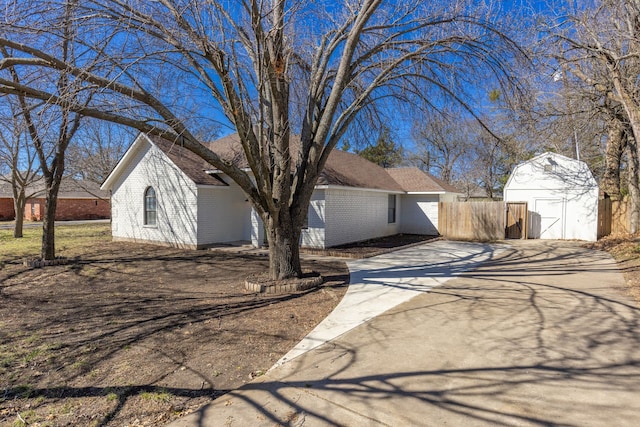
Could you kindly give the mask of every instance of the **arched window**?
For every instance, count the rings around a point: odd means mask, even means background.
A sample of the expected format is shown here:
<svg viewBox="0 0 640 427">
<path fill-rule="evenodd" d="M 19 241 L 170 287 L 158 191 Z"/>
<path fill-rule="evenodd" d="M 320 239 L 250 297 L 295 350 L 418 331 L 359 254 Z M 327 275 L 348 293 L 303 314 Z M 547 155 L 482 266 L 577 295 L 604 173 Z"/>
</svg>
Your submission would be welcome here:
<svg viewBox="0 0 640 427">
<path fill-rule="evenodd" d="M 144 201 L 144 225 L 156 225 L 157 217 L 157 203 L 155 190 L 151 187 L 149 187 L 145 190 Z"/>
</svg>

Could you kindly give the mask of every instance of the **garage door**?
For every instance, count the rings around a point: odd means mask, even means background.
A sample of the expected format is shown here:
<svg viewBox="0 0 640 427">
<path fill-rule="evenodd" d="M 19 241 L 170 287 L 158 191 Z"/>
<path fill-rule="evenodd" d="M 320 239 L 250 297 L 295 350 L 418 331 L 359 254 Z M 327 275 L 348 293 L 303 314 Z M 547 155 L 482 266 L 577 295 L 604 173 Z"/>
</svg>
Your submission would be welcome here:
<svg viewBox="0 0 640 427">
<path fill-rule="evenodd" d="M 535 210 L 540 216 L 540 239 L 564 239 L 564 201 L 561 199 L 537 199 L 535 205 Z"/>
</svg>

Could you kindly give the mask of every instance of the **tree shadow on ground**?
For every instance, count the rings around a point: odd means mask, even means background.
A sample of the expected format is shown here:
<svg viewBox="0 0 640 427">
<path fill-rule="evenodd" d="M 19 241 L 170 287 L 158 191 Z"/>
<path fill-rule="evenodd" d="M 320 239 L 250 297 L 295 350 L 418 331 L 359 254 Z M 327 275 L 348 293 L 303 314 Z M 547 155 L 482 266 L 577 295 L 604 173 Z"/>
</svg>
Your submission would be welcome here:
<svg viewBox="0 0 640 427">
<path fill-rule="evenodd" d="M 203 251 L 186 251 L 129 244 L 112 243 L 88 252 L 70 265 L 33 269 L 15 265 L 0 272 L 0 378 L 4 384 L 0 400 L 0 425 L 27 405 L 35 410 L 50 411 L 42 405 L 88 398 L 100 398 L 83 404 L 83 413 L 92 411 L 87 406 L 98 403 L 107 413 L 96 410 L 85 418 L 75 415 L 62 416 L 56 420 L 78 425 L 102 419 L 102 425 L 121 425 L 133 422 L 137 415 L 131 405 L 150 406 L 140 412 L 156 410 L 139 397 L 153 392 L 166 401 L 165 409 L 175 417 L 186 398 L 202 404 L 248 381 L 254 371 L 265 370 L 321 320 L 343 295 L 349 277 L 344 262 L 307 262 L 306 267 L 322 272 L 326 281 L 320 288 L 283 295 L 259 295 L 245 292 L 243 279 L 249 274 L 267 270 L 267 260 L 263 257 Z M 133 418 L 123 418 L 124 407 Z"/>
<path fill-rule="evenodd" d="M 228 394 L 223 400 L 232 402 L 227 406 L 218 400 L 194 417 L 195 425 L 203 425 L 206 416 L 225 422 L 240 413 L 253 414 L 265 424 L 294 425 L 302 419 L 311 425 L 343 425 L 345 421 L 387 425 L 567 425 L 640 425 L 640 310 L 624 291 L 624 281 L 608 254 L 583 249 L 573 242 L 519 242 L 474 271 L 461 273 L 460 278 L 435 288 L 376 318 L 349 334 L 292 361 L 260 380 Z M 382 266 L 370 272 L 374 283 L 380 283 L 399 272 Z M 432 271 L 428 267 L 400 270 L 407 278 Z M 412 286 L 395 282 L 389 286 Z"/>
</svg>

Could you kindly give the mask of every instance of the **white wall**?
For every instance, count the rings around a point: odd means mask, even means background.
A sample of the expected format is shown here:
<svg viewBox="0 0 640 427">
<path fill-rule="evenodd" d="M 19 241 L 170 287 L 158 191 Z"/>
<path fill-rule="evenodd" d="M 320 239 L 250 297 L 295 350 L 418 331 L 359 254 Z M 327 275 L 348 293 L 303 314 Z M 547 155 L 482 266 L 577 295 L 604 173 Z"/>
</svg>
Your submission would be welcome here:
<svg viewBox="0 0 640 427">
<path fill-rule="evenodd" d="M 575 239 L 591 241 L 597 240 L 598 186 L 586 164 L 566 157 L 547 153 L 517 166 L 505 187 L 504 201 L 524 201 L 528 203 L 529 217 L 529 237 L 547 239 Z"/>
<path fill-rule="evenodd" d="M 313 193 L 310 203 L 308 217 L 308 228 L 302 230 L 301 235 L 301 246 L 315 248 L 325 248 L 325 190 L 317 189 Z"/>
<path fill-rule="evenodd" d="M 198 220 L 197 232 L 199 245 L 206 245 L 214 243 L 236 242 L 250 239 L 250 229 L 247 225 L 250 219 L 251 206 L 239 186 L 227 178 L 225 182 L 230 183 L 229 187 L 198 187 Z"/>
<path fill-rule="evenodd" d="M 162 151 L 147 143 L 139 146 L 112 189 L 112 237 L 129 240 L 142 240 L 166 243 L 177 246 L 197 246 L 196 226 L 197 204 L 197 189 L 194 183 L 179 170 Z M 149 185 L 155 189 L 157 200 L 157 226 L 144 226 L 144 193 Z"/>
<path fill-rule="evenodd" d="M 438 204 L 440 196 L 436 194 L 434 195 L 400 195 L 401 205 L 400 230 L 402 233 L 415 234 L 438 235 L 437 225 L 438 223 Z"/>
<path fill-rule="evenodd" d="M 396 210 L 396 223 L 388 224 L 388 193 L 353 189 L 340 189 L 330 188 L 325 190 L 325 247 L 329 247 L 352 242 L 399 233 L 400 228 L 399 224 L 402 216 L 401 195 L 397 195 Z"/>
</svg>

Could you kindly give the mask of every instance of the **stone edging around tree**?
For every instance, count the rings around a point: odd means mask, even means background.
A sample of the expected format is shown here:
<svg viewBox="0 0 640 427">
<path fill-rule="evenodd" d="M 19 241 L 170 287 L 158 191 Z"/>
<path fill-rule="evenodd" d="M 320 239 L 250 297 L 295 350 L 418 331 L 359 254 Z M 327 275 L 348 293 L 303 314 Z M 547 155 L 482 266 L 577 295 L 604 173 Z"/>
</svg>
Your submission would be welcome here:
<svg viewBox="0 0 640 427">
<path fill-rule="evenodd" d="M 52 260 L 45 260 L 41 258 L 35 258 L 27 259 L 23 261 L 23 265 L 27 267 L 34 268 L 41 268 L 47 266 L 62 265 L 66 265 L 70 261 L 65 257 L 57 257 Z"/>
<path fill-rule="evenodd" d="M 280 294 L 289 293 L 307 290 L 318 286 L 323 283 L 324 278 L 320 275 L 310 277 L 305 277 L 297 279 L 288 279 L 279 281 L 267 280 L 260 280 L 260 278 L 250 277 L 245 282 L 245 289 L 251 292 L 266 294 Z"/>
</svg>

